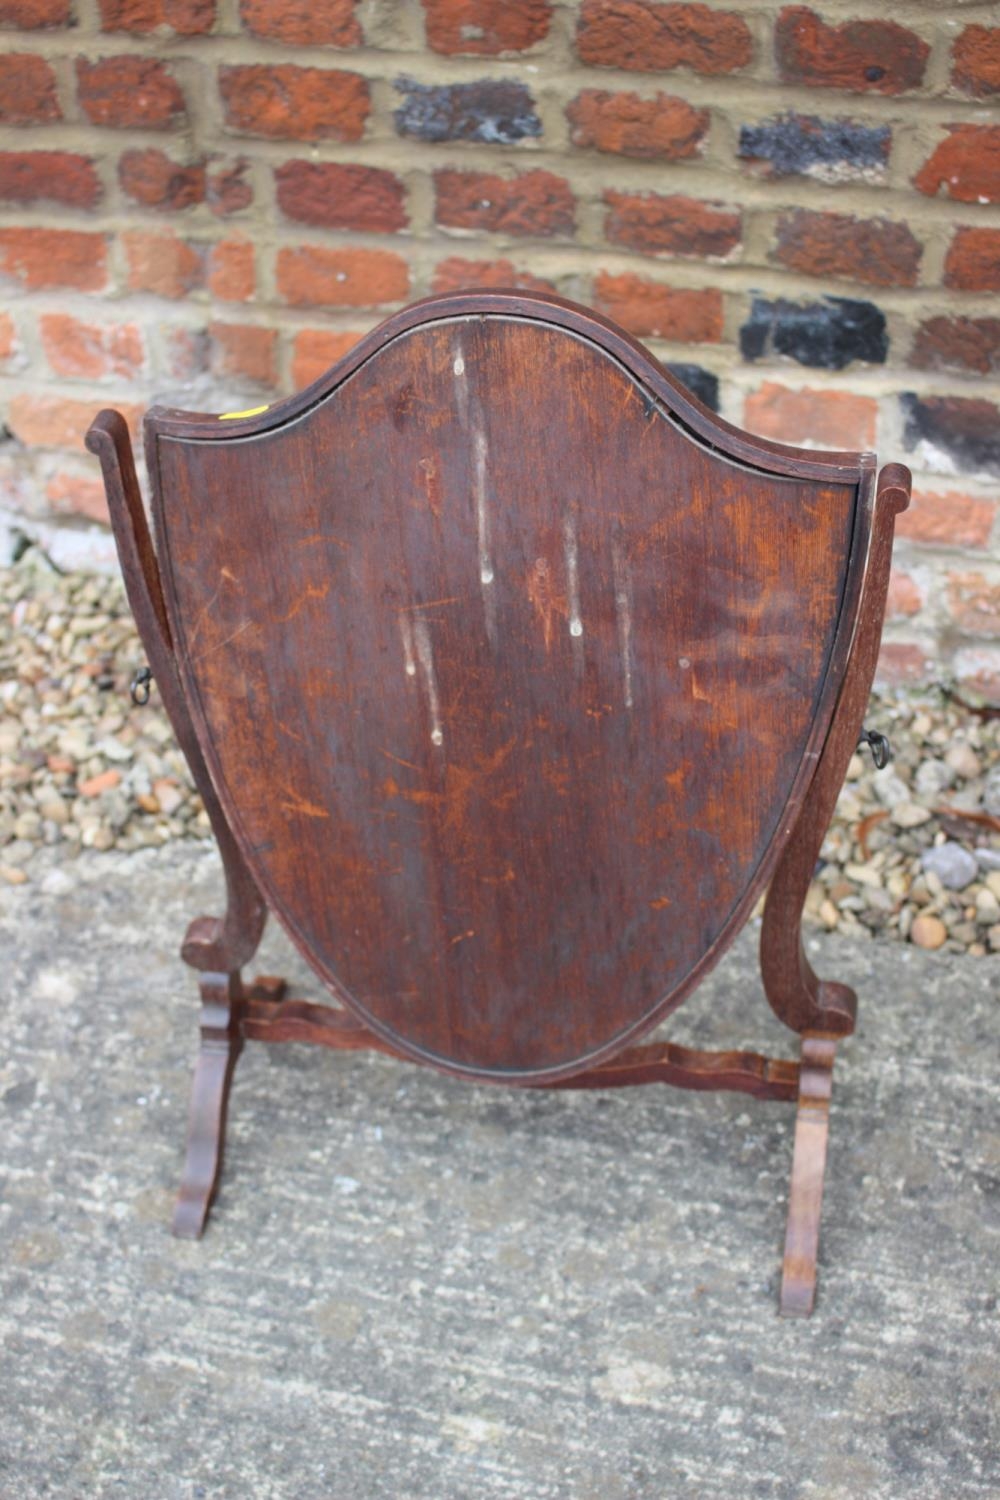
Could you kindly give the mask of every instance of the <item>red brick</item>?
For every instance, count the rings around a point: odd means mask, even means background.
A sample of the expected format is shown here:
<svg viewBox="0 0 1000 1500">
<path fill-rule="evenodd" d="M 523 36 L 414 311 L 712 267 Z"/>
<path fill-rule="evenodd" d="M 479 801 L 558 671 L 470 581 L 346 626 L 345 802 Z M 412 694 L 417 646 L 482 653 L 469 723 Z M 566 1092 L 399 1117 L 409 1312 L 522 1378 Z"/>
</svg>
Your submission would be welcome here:
<svg viewBox="0 0 1000 1500">
<path fill-rule="evenodd" d="M 10 125 L 28 125 L 60 120 L 62 116 L 56 93 L 56 80 L 52 69 L 44 59 L 33 54 L 10 53 L 0 56 L 0 123 Z"/>
<path fill-rule="evenodd" d="M 660 71 L 682 66 L 707 75 L 731 73 L 750 62 L 753 51 L 751 32 L 737 12 L 712 9 L 703 4 L 655 3 L 651 0 L 583 0 L 577 32 L 577 50 L 583 63 L 640 71 Z"/>
<path fill-rule="evenodd" d="M 978 636 L 1000 637 L 1000 584 L 991 581 L 979 572 L 953 573 L 948 576 L 948 603 L 953 620 L 965 633 Z"/>
<path fill-rule="evenodd" d="M 8 313 L 0 312 L 0 364 L 4 364 L 10 360 L 17 346 L 16 329 L 12 318 Z"/>
<path fill-rule="evenodd" d="M 441 169 L 434 173 L 437 223 L 443 226 L 483 230 L 487 232 L 544 237 L 572 232 L 575 224 L 575 202 L 567 180 L 541 169 L 523 173 L 510 179 L 484 172 Z"/>
<path fill-rule="evenodd" d="M 204 162 L 183 165 L 172 160 L 162 150 L 151 148 L 144 150 L 132 150 L 124 153 L 119 162 L 118 171 L 119 183 L 126 196 L 145 207 L 167 210 L 181 210 L 204 202 L 206 190 L 206 171 Z"/>
<path fill-rule="evenodd" d="M 406 260 L 393 252 L 371 249 L 334 249 L 312 246 L 280 249 L 277 260 L 277 286 L 279 294 L 292 306 L 336 306 L 371 307 L 404 300 L 410 291 L 410 276 Z"/>
<path fill-rule="evenodd" d="M 72 18 L 71 0 L 0 0 L 0 27 L 14 29 L 33 30 L 70 26 Z"/>
<path fill-rule="evenodd" d="M 1000 291 L 1000 230 L 974 227 L 958 227 L 949 248 L 945 264 L 944 283 L 951 288 L 970 291 Z"/>
<path fill-rule="evenodd" d="M 237 302 L 251 300 L 255 291 L 255 251 L 251 241 L 233 239 L 216 242 L 208 252 L 206 282 L 210 294 L 219 300 Z"/>
<path fill-rule="evenodd" d="M 871 450 L 875 443 L 877 400 L 847 392 L 805 387 L 794 390 L 775 382 L 767 382 L 746 397 L 743 422 L 752 432 L 778 441 L 798 445 L 809 443 L 828 449 Z"/>
<path fill-rule="evenodd" d="M 294 342 L 291 374 L 293 385 L 296 390 L 312 383 L 323 375 L 353 347 L 361 337 L 361 333 L 351 331 L 345 332 L 306 329 L 297 334 Z"/>
<path fill-rule="evenodd" d="M 677 160 L 696 156 L 708 131 L 710 117 L 708 109 L 698 109 L 681 98 L 659 93 L 649 100 L 631 92 L 615 93 L 591 89 L 582 91 L 567 108 L 572 143 L 576 146 L 643 159 Z"/>
<path fill-rule="evenodd" d="M 258 385 L 273 387 L 278 381 L 277 357 L 278 331 L 272 328 L 211 322 L 209 328 L 211 372 L 217 377 L 246 379 Z"/>
<path fill-rule="evenodd" d="M 77 60 L 78 97 L 83 111 L 92 124 L 106 127 L 165 129 L 184 121 L 186 112 L 182 91 L 165 63 L 144 57 L 126 55 L 101 59 L 93 63 L 83 58 Z"/>
<path fill-rule="evenodd" d="M 919 86 L 923 79 L 930 48 L 919 36 L 894 22 L 882 20 L 850 20 L 837 25 L 827 25 L 816 12 L 802 5 L 784 8 L 775 25 L 775 53 L 782 78 L 796 84 L 896 95 Z"/>
<path fill-rule="evenodd" d="M 956 652 L 952 660 L 952 669 L 964 696 L 978 698 L 987 706 L 1000 708 L 1000 648 L 981 645 L 965 647 Z"/>
<path fill-rule="evenodd" d="M 62 448 L 84 452 L 84 435 L 102 403 L 97 400 L 73 400 L 55 396 L 46 396 L 21 393 L 11 399 L 8 410 L 8 424 L 15 437 L 27 446 L 46 448 Z M 116 406 L 134 432 L 138 428 L 144 410 L 144 406 L 116 401 Z"/>
<path fill-rule="evenodd" d="M 99 478 L 67 471 L 58 471 L 49 481 L 46 487 L 46 498 L 56 514 L 66 514 L 105 524 L 110 522 L 104 486 Z"/>
<path fill-rule="evenodd" d="M 594 280 L 594 301 L 597 308 L 635 335 L 656 337 L 677 342 L 721 342 L 723 326 L 723 296 L 718 289 L 692 290 L 675 289 L 631 274 L 615 275 L 602 271 Z"/>
<path fill-rule="evenodd" d="M 550 27 L 552 7 L 548 0 L 423 0 L 427 42 L 431 49 L 446 55 L 498 55 L 502 53 L 524 51 L 545 39 Z"/>
<path fill-rule="evenodd" d="M 886 618 L 891 619 L 910 617 L 918 613 L 923 606 L 924 598 L 922 591 L 912 577 L 899 569 L 894 565 L 891 571 L 886 600 Z"/>
<path fill-rule="evenodd" d="M 911 541 L 936 547 L 985 548 L 989 543 L 992 528 L 997 515 L 997 507 L 988 500 L 956 492 L 938 494 L 918 491 L 913 494 L 910 507 L 896 518 L 896 535 Z"/>
<path fill-rule="evenodd" d="M 909 362 L 915 368 L 970 370 L 986 374 L 1000 371 L 1000 318 L 953 317 L 941 315 L 922 321 L 917 331 Z"/>
<path fill-rule="evenodd" d="M 161 28 L 168 28 L 178 34 L 187 36 L 204 34 L 212 30 L 215 20 L 215 0 L 99 0 L 102 30 L 106 32 L 124 32 L 138 34 L 147 34 Z"/>
<path fill-rule="evenodd" d="M 605 234 L 609 241 L 647 254 L 660 252 L 701 257 L 724 257 L 739 245 L 741 240 L 741 217 L 739 211 L 678 195 L 666 197 L 655 194 L 627 194 L 609 190 L 604 193 L 604 200 L 610 210 L 605 221 Z"/>
<path fill-rule="evenodd" d="M 180 326 L 164 328 L 162 332 L 166 372 L 173 379 L 188 380 L 206 372 L 208 368 L 208 335 L 204 329 Z"/>
<path fill-rule="evenodd" d="M 952 81 L 955 86 L 980 99 L 1000 92 L 1000 27 L 992 28 L 977 24 L 966 26 L 954 43 L 952 51 L 953 66 Z"/>
<path fill-rule="evenodd" d="M 244 176 L 250 164 L 244 157 L 211 173 L 207 182 L 206 200 L 211 211 L 218 217 L 224 217 L 241 211 L 250 206 L 253 200 L 253 188 Z"/>
<path fill-rule="evenodd" d="M 121 237 L 128 265 L 128 285 L 131 290 L 149 292 L 172 299 L 184 297 L 203 284 L 204 258 L 199 249 L 171 234 L 160 234 L 143 231 L 125 231 Z"/>
<path fill-rule="evenodd" d="M 934 197 L 943 185 L 947 196 L 958 201 L 972 203 L 1000 203 L 1000 126 L 961 125 L 948 126 L 949 134 L 938 146 L 914 180 L 914 184 L 920 192 Z"/>
<path fill-rule="evenodd" d="M 308 140 L 329 139 L 351 143 L 361 139 L 370 109 L 369 91 L 367 81 L 356 73 L 284 65 L 224 67 L 220 69 L 219 82 L 227 124 L 234 129 L 263 137 Z"/>
<path fill-rule="evenodd" d="M 92 161 L 88 157 L 65 151 L 0 152 L 0 201 L 26 203 L 41 201 L 57 202 L 70 207 L 93 208 L 102 196 L 102 187 Z"/>
<path fill-rule="evenodd" d="M 278 205 L 287 217 L 296 221 L 329 228 L 388 233 L 396 232 L 407 224 L 403 183 L 392 172 L 374 167 L 292 160 L 275 171 Z"/>
<path fill-rule="evenodd" d="M 861 220 L 852 216 L 799 209 L 782 217 L 777 228 L 775 258 L 783 264 L 804 274 L 826 278 L 837 277 L 880 286 L 915 286 L 923 248 L 906 225 L 884 219 Z"/>
<path fill-rule="evenodd" d="M 100 291 L 106 284 L 107 245 L 103 234 L 35 228 L 1 228 L 0 233 L 0 271 L 18 279 L 26 291 L 62 287 L 85 291 Z"/>
<path fill-rule="evenodd" d="M 450 257 L 437 264 L 433 278 L 432 289 L 437 295 L 465 289 L 517 288 L 554 293 L 556 287 L 550 282 L 519 270 L 507 259 L 492 261 L 469 260 L 459 257 Z"/>
<path fill-rule="evenodd" d="M 259 38 L 297 46 L 332 46 L 346 48 L 360 45 L 364 40 L 356 14 L 357 0 L 240 0 L 240 17 L 244 28 Z"/>
<path fill-rule="evenodd" d="M 877 669 L 877 680 L 888 685 L 897 685 L 925 681 L 934 664 L 929 660 L 925 651 L 916 644 L 903 642 L 882 642 Z"/>
<path fill-rule="evenodd" d="M 133 324 L 122 325 L 87 324 L 67 314 L 42 314 L 39 324 L 43 347 L 51 370 L 56 376 L 91 379 L 112 375 L 132 377 L 140 373 L 145 358 L 140 328 Z"/>
</svg>

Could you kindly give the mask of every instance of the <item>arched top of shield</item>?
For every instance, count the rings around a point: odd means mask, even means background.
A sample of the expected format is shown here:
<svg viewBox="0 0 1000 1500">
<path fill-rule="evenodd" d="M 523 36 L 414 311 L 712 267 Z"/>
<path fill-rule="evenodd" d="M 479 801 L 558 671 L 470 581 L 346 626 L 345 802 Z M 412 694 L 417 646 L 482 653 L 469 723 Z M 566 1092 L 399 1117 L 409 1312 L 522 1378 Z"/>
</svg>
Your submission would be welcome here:
<svg viewBox="0 0 1000 1500">
<path fill-rule="evenodd" d="M 518 1082 L 550 1082 L 596 1064 L 652 1027 L 689 992 L 747 916 L 789 834 L 829 727 L 855 620 L 870 531 L 873 455 L 803 452 L 747 436 L 709 413 L 619 328 L 560 299 L 509 292 L 459 294 L 418 304 L 391 318 L 307 391 L 265 410 L 220 418 L 154 410 L 146 423 L 157 540 L 174 649 L 211 775 L 249 865 L 272 907 L 336 997 L 400 1053 L 471 1077 Z"/>
</svg>

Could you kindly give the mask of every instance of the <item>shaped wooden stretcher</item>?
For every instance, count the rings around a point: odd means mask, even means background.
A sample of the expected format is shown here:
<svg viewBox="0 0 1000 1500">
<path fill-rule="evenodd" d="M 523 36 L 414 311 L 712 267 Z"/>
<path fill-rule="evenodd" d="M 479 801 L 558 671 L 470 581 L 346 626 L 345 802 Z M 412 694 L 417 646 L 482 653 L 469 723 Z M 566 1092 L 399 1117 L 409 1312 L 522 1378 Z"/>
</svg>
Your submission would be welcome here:
<svg viewBox="0 0 1000 1500">
<path fill-rule="evenodd" d="M 802 1314 L 812 1309 L 833 1055 L 855 1024 L 855 994 L 812 973 L 799 938 L 805 892 L 859 731 L 877 656 L 896 513 L 908 504 L 909 472 L 865 454 L 803 451 L 751 437 L 712 415 L 618 327 L 570 302 L 496 291 L 428 299 L 391 318 L 306 391 L 270 407 L 220 418 L 153 408 L 144 425 L 156 543 L 150 541 L 123 418 L 103 411 L 87 438 L 101 460 L 128 593 L 156 682 L 212 821 L 226 870 L 227 913 L 193 921 L 181 951 L 201 976 L 202 1032 L 175 1233 L 200 1235 L 219 1178 L 230 1080 L 244 1038 L 373 1048 L 477 1081 L 522 1086 L 607 1087 L 656 1081 L 798 1101 L 781 1311 Z M 638 1042 L 680 1004 L 724 951 L 769 884 L 760 949 L 765 992 L 775 1012 L 801 1039 L 801 1062 Z M 333 996 L 333 1006 L 285 997 L 281 980 L 242 981 L 271 909 Z"/>
</svg>

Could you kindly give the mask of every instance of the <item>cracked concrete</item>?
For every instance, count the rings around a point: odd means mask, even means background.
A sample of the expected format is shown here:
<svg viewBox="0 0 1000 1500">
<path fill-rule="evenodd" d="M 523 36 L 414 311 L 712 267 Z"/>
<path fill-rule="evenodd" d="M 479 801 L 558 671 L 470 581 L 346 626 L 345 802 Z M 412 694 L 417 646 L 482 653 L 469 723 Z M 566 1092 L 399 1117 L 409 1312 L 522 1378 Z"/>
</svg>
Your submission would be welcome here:
<svg viewBox="0 0 1000 1500">
<path fill-rule="evenodd" d="M 816 966 L 859 987 L 862 1019 L 837 1068 L 818 1307 L 812 1322 L 781 1322 L 774 1312 L 794 1114 L 790 1106 L 653 1088 L 610 1094 L 520 1093 L 472 1087 L 383 1058 L 249 1044 L 236 1073 L 225 1184 L 204 1241 L 174 1242 L 166 1227 L 180 1160 L 196 1022 L 195 985 L 175 954 L 188 916 L 217 908 L 220 880 L 212 851 L 187 845 L 133 855 L 88 856 L 2 896 L 4 1052 L 0 1058 L 3 1200 L 0 1216 L 0 1490 L 5 1500 L 156 1496 L 156 1500 L 352 1500 L 481 1496 L 493 1500 L 859 1500 L 995 1500 L 1000 1493 L 997 1294 L 1000 1262 L 1000 960 L 943 959 L 899 945 L 812 938 Z M 667 1029 L 678 1040 L 792 1050 L 759 994 L 752 929 Z M 260 968 L 305 977 L 280 933 L 270 930 Z"/>
</svg>

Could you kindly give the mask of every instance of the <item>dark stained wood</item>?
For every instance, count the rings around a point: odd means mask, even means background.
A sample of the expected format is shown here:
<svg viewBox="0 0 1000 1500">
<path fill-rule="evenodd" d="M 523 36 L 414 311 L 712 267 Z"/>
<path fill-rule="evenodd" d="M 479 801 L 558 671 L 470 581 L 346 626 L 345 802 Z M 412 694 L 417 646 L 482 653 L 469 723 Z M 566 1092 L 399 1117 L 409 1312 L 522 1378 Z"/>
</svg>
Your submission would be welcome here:
<svg viewBox="0 0 1000 1500">
<path fill-rule="evenodd" d="M 895 516 L 908 506 L 911 474 L 903 466 L 892 464 L 881 470 L 876 491 L 874 514 L 856 632 L 835 716 L 801 812 L 769 888 L 761 934 L 761 969 L 767 997 L 777 1016 L 796 1032 L 823 1031 L 847 1036 L 854 1029 L 857 1000 L 850 988 L 834 981 L 819 981 L 805 955 L 800 934 L 802 909 L 816 863 L 850 759 L 856 748 L 877 662 L 889 577 Z"/>
<path fill-rule="evenodd" d="M 207 811 L 223 862 L 227 889 L 227 908 L 224 918 L 200 917 L 191 924 L 182 951 L 185 961 L 198 970 L 227 972 L 237 970 L 252 958 L 262 935 L 268 909 L 252 880 L 220 803 L 193 727 L 186 697 L 178 676 L 176 654 L 164 606 L 160 570 L 149 533 L 132 456 L 127 425 L 119 413 L 105 410 L 96 418 L 87 435 L 87 447 L 100 458 L 116 543 L 129 602 L 165 707 Z"/>
<path fill-rule="evenodd" d="M 794 1100 L 798 1097 L 799 1067 L 795 1061 L 769 1058 L 747 1051 L 710 1052 L 663 1042 L 627 1049 L 599 1067 L 546 1086 L 563 1089 L 630 1087 L 653 1082 L 702 1091 L 724 1089 L 746 1093 L 762 1099 Z M 259 980 L 248 989 L 241 1027 L 246 1038 L 274 1043 L 298 1041 L 326 1046 L 340 1051 L 377 1050 L 392 1056 L 400 1056 L 351 1014 L 341 1009 L 267 992 Z M 275 982 L 283 991 L 283 981 Z"/>
<path fill-rule="evenodd" d="M 221 418 L 153 409 L 145 423 L 156 545 L 150 543 L 122 419 L 103 412 L 88 440 L 102 459 L 130 599 L 167 707 L 219 837 L 229 885 L 226 917 L 192 922 L 182 951 L 193 967 L 228 976 L 226 1026 L 212 1021 L 199 1065 L 182 1223 L 199 1233 L 215 1184 L 237 1036 L 379 1050 L 484 1082 L 604 1088 L 655 1081 L 800 1099 L 799 1065 L 746 1052 L 710 1054 L 638 1040 L 679 1004 L 720 956 L 770 880 L 761 963 L 771 1006 L 799 1034 L 845 1035 L 854 1024 L 854 995 L 815 977 L 803 957 L 798 928 L 808 879 L 860 724 L 881 628 L 894 514 L 908 499 L 908 471 L 890 465 L 876 489 L 872 454 L 804 452 L 747 435 L 710 414 L 619 328 L 559 298 L 493 291 L 431 299 L 390 318 L 311 388 L 267 410 Z M 274 911 L 334 997 L 335 1007 L 285 997 L 281 980 L 240 988 L 239 973 L 259 941 L 266 907 Z M 792 1193 L 795 1223 L 811 1223 L 802 1191 Z"/>
<path fill-rule="evenodd" d="M 780 1310 L 783 1316 L 808 1316 L 813 1311 L 817 1274 L 817 1255 L 827 1149 L 832 1078 L 838 1036 L 808 1033 L 803 1036 L 789 1206 L 780 1297 Z"/>
<path fill-rule="evenodd" d="M 183 438 L 154 414 L 147 430 L 168 615 L 203 751 L 254 879 L 337 998 L 397 1051 L 471 1077 L 538 1083 L 594 1066 L 656 1024 L 690 989 L 762 888 L 775 838 L 826 733 L 859 565 L 850 573 L 859 486 L 769 475 L 696 444 L 666 413 L 649 362 L 643 384 L 594 341 L 536 321 L 499 315 L 434 320 L 389 340 L 307 418 L 240 441 Z"/>
<path fill-rule="evenodd" d="M 235 1066 L 243 1046 L 242 1014 L 243 998 L 239 975 L 206 972 L 199 975 L 202 1006 L 199 1055 L 196 1063 L 190 1109 L 186 1157 L 172 1227 L 174 1235 L 181 1238 L 200 1238 L 219 1181 L 222 1167 L 228 1101 Z"/>
</svg>

